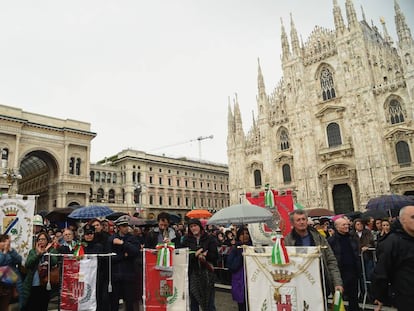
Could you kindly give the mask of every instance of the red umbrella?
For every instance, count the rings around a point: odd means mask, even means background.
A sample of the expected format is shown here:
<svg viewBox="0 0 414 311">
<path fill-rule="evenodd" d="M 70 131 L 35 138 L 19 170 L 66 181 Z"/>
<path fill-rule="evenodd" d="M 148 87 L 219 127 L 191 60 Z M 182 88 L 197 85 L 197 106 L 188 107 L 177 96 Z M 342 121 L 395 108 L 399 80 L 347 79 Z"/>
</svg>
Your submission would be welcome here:
<svg viewBox="0 0 414 311">
<path fill-rule="evenodd" d="M 190 218 L 210 218 L 212 215 L 212 213 L 207 210 L 201 209 L 196 209 L 187 213 L 186 216 Z"/>
<path fill-rule="evenodd" d="M 336 215 L 335 214 L 335 212 L 331 210 L 323 208 L 313 208 L 315 209 L 311 209 L 307 210 L 308 216 L 311 217 L 332 216 Z"/>
</svg>

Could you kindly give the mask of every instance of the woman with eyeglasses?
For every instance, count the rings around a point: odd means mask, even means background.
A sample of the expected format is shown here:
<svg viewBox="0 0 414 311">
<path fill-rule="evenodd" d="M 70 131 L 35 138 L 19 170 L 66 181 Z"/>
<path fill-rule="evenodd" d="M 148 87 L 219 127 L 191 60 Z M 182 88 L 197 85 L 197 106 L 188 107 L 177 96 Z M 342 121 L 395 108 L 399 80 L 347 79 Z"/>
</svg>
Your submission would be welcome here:
<svg viewBox="0 0 414 311">
<path fill-rule="evenodd" d="M 58 260 L 56 256 L 50 256 L 45 254 L 49 253 L 54 254 L 58 253 L 52 246 L 53 243 L 46 232 L 41 232 L 37 235 L 35 248 L 31 249 L 29 252 L 25 265 L 27 273 L 23 286 L 23 306 L 22 311 L 48 311 L 48 304 L 51 297 L 51 291 L 46 289 L 46 285 L 42 285 L 39 273 L 39 266 L 50 264 L 50 268 L 56 265 Z"/>
</svg>

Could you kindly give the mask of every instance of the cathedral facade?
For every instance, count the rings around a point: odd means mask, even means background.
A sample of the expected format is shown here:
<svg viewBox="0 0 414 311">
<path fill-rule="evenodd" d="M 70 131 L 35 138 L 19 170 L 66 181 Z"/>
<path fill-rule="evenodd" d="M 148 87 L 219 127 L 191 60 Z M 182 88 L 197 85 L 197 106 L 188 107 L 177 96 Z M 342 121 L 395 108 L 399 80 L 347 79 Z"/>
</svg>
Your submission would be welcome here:
<svg viewBox="0 0 414 311">
<path fill-rule="evenodd" d="M 289 37 L 283 25 L 281 31 L 283 77 L 270 94 L 266 91 L 260 63 L 258 69 L 257 115 L 248 133 L 244 133 L 239 105 L 236 97 L 233 106 L 229 106 L 227 147 L 228 153 L 230 200 L 232 204 L 241 201 L 245 193 L 262 191 L 266 184 L 279 191 L 292 190 L 295 200 L 308 208 L 325 208 L 341 213 L 364 209 L 369 199 L 384 194 L 414 194 L 414 164 L 411 155 L 414 151 L 414 41 L 404 15 L 397 1 L 394 2 L 396 28 L 398 39 L 395 43 L 388 33 L 385 22 L 381 20 L 382 30 L 366 22 L 365 17 L 359 22 L 352 0 L 346 0 L 344 14 L 335 0 L 333 10 L 335 28 L 331 30 L 320 27 L 315 28 L 306 42 L 301 44 L 292 17 Z"/>
</svg>

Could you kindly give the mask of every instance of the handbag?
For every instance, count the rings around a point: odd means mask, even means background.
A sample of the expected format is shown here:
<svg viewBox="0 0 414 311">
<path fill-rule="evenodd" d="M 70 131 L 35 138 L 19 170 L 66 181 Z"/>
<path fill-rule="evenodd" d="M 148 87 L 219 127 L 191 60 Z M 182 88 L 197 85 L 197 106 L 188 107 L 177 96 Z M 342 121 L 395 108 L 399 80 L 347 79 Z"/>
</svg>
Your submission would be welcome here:
<svg viewBox="0 0 414 311">
<path fill-rule="evenodd" d="M 17 282 L 19 278 L 18 274 L 13 270 L 13 268 L 7 265 L 5 266 L 0 266 L 0 282 L 6 285 L 15 285 Z"/>
<path fill-rule="evenodd" d="M 58 265 L 51 267 L 50 266 L 50 271 L 48 271 L 49 267 L 48 268 L 48 264 L 42 264 L 38 266 L 38 270 L 40 282 L 41 287 L 42 286 L 46 286 L 49 281 L 52 286 L 56 286 L 60 284 L 60 270 Z"/>
</svg>

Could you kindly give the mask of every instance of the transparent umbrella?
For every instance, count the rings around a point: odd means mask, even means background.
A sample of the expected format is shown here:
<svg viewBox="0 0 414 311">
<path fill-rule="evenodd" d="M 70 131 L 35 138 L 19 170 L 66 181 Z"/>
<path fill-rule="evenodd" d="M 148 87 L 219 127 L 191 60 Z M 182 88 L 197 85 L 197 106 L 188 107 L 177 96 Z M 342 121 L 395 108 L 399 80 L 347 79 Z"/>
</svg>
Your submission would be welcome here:
<svg viewBox="0 0 414 311">
<path fill-rule="evenodd" d="M 246 204 L 237 204 L 224 208 L 217 212 L 208 220 L 207 224 L 221 225 L 232 224 L 243 224 L 263 222 L 267 221 L 272 219 L 273 214 L 265 208 L 256 205 Z"/>
</svg>

